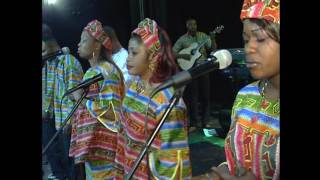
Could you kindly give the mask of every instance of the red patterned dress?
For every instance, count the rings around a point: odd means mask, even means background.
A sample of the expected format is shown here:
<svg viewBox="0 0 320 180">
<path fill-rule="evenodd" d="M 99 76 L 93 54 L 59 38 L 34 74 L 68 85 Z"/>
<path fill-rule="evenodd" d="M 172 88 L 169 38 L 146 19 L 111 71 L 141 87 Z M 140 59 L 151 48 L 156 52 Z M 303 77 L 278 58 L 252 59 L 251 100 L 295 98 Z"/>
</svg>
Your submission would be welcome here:
<svg viewBox="0 0 320 180">
<path fill-rule="evenodd" d="M 229 169 L 232 175 L 237 175 L 240 166 L 251 170 L 258 180 L 276 179 L 279 178 L 279 163 L 280 129 L 280 104 L 279 100 L 275 101 L 270 101 L 264 98 L 261 94 L 258 86 L 259 82 L 255 82 L 241 89 L 238 94 L 233 107 L 232 114 L 231 125 L 230 130 L 226 138 L 225 149 L 226 156 Z"/>
<path fill-rule="evenodd" d="M 113 65 L 107 62 L 105 62 L 93 68 L 90 68 L 85 74 L 83 79 L 85 80 L 94 76 L 100 73 L 106 74 L 109 78 L 106 79 L 90 86 L 85 107 L 79 107 L 73 118 L 72 133 L 69 155 L 75 158 L 75 163 L 85 162 L 85 166 L 87 179 L 113 179 L 115 170 L 114 172 L 113 164 L 115 156 L 116 148 L 117 129 L 118 129 L 121 104 L 124 92 L 124 86 L 122 76 Z"/>
<path fill-rule="evenodd" d="M 148 112 L 148 118 L 145 120 L 145 116 L 149 100 L 148 93 L 144 92 L 137 92 L 137 81 L 131 84 L 123 101 L 123 115 L 121 119 L 121 127 L 118 136 L 117 151 L 116 158 L 117 172 L 116 179 L 124 179 L 124 176 L 128 174 L 142 149 L 142 147 L 155 128 L 169 104 L 170 99 L 173 95 L 173 88 L 162 90 L 151 100 Z M 134 175 L 133 179 L 145 180 L 150 179 L 186 179 L 191 178 L 191 165 L 189 157 L 189 151 L 187 127 L 187 119 L 186 106 L 181 98 L 177 105 L 172 110 L 159 132 L 149 150 L 149 153 L 145 156 Z"/>
</svg>

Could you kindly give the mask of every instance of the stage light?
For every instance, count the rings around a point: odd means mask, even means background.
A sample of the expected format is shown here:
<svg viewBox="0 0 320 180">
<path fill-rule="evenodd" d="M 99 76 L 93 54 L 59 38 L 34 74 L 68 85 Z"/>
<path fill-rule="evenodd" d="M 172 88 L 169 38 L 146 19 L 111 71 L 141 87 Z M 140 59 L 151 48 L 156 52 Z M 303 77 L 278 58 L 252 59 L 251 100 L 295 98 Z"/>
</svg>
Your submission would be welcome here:
<svg viewBox="0 0 320 180">
<path fill-rule="evenodd" d="M 47 0 L 48 4 L 56 4 L 57 0 L 48 0 L 48 2 Z"/>
</svg>

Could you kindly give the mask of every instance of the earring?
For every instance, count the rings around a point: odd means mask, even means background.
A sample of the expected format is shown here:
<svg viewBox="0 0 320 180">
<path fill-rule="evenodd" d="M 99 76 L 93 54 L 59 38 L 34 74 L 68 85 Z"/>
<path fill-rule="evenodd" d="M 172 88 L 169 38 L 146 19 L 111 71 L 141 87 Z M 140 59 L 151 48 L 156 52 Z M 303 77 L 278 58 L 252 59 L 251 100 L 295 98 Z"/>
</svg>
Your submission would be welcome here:
<svg viewBox="0 0 320 180">
<path fill-rule="evenodd" d="M 92 57 L 94 60 L 95 55 L 94 51 L 93 52 Z"/>
</svg>

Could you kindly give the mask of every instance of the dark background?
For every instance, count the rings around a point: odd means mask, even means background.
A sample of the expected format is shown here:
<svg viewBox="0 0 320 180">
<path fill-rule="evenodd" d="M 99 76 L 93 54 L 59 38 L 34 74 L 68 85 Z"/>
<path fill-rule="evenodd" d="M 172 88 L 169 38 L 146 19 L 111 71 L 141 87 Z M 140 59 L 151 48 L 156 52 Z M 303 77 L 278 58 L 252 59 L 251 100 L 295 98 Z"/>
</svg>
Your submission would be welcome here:
<svg viewBox="0 0 320 180">
<path fill-rule="evenodd" d="M 48 24 L 52 29 L 60 45 L 70 47 L 72 53 L 78 58 L 77 51 L 77 44 L 80 39 L 81 31 L 88 22 L 94 19 L 100 20 L 105 25 L 109 25 L 115 29 L 120 41 L 126 49 L 130 35 L 130 32 L 135 28 L 140 20 L 139 0 L 67 0 L 69 1 L 57 0 L 56 5 L 49 5 L 43 0 L 42 11 L 43 22 Z M 223 32 L 217 36 L 218 48 L 237 48 L 242 47 L 242 24 L 239 18 L 241 8 L 243 0 L 143 0 L 144 17 L 149 17 L 156 20 L 158 24 L 166 29 L 173 43 L 183 34 L 186 32 L 185 21 L 187 18 L 192 17 L 196 19 L 198 23 L 198 30 L 207 33 L 219 25 L 224 25 L 225 28 Z M 85 69 L 88 67 L 88 63 L 80 59 L 81 62 Z"/>
<path fill-rule="evenodd" d="M 219 49 L 239 48 L 243 47 L 242 38 L 242 24 L 239 17 L 242 6 L 243 0 L 70 0 L 66 1 L 60 0 L 54 5 L 42 4 L 42 22 L 46 23 L 51 27 L 56 38 L 61 46 L 68 46 L 73 54 L 80 60 L 84 70 L 89 69 L 89 63 L 78 56 L 77 51 L 77 45 L 80 39 L 82 30 L 92 19 L 98 19 L 104 25 L 108 25 L 114 28 L 123 47 L 127 48 L 131 32 L 137 25 L 143 17 L 148 17 L 157 21 L 157 23 L 167 31 L 173 44 L 175 43 L 178 38 L 186 32 L 185 21 L 191 17 L 197 19 L 198 30 L 207 33 L 214 30 L 218 25 L 224 25 L 224 30 L 216 36 L 216 39 Z M 236 82 L 232 77 L 238 77 L 237 73 L 232 75 L 223 73 L 219 71 L 210 72 L 211 80 L 211 102 L 224 108 L 231 108 L 237 91 L 249 81 Z M 240 69 L 240 72 L 246 71 L 245 67 Z"/>
</svg>

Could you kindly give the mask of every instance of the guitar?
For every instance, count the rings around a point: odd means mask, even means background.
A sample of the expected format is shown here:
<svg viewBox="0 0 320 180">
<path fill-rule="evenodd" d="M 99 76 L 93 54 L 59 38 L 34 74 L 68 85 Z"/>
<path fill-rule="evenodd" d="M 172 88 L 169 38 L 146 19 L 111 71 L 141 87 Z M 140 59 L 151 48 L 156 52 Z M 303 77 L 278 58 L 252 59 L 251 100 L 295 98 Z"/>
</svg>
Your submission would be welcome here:
<svg viewBox="0 0 320 180">
<path fill-rule="evenodd" d="M 177 61 L 180 68 L 184 70 L 188 70 L 188 69 L 192 68 L 196 61 L 201 55 L 200 51 L 199 51 L 202 46 L 209 40 L 209 37 L 208 37 L 199 44 L 195 42 L 191 44 L 188 48 L 183 49 L 177 54 L 190 54 L 191 56 L 190 60 L 185 59 L 181 58 L 178 58 Z M 224 28 L 224 26 L 222 24 L 214 29 L 214 31 L 210 32 L 210 34 L 214 34 L 221 33 L 221 32 Z"/>
</svg>

